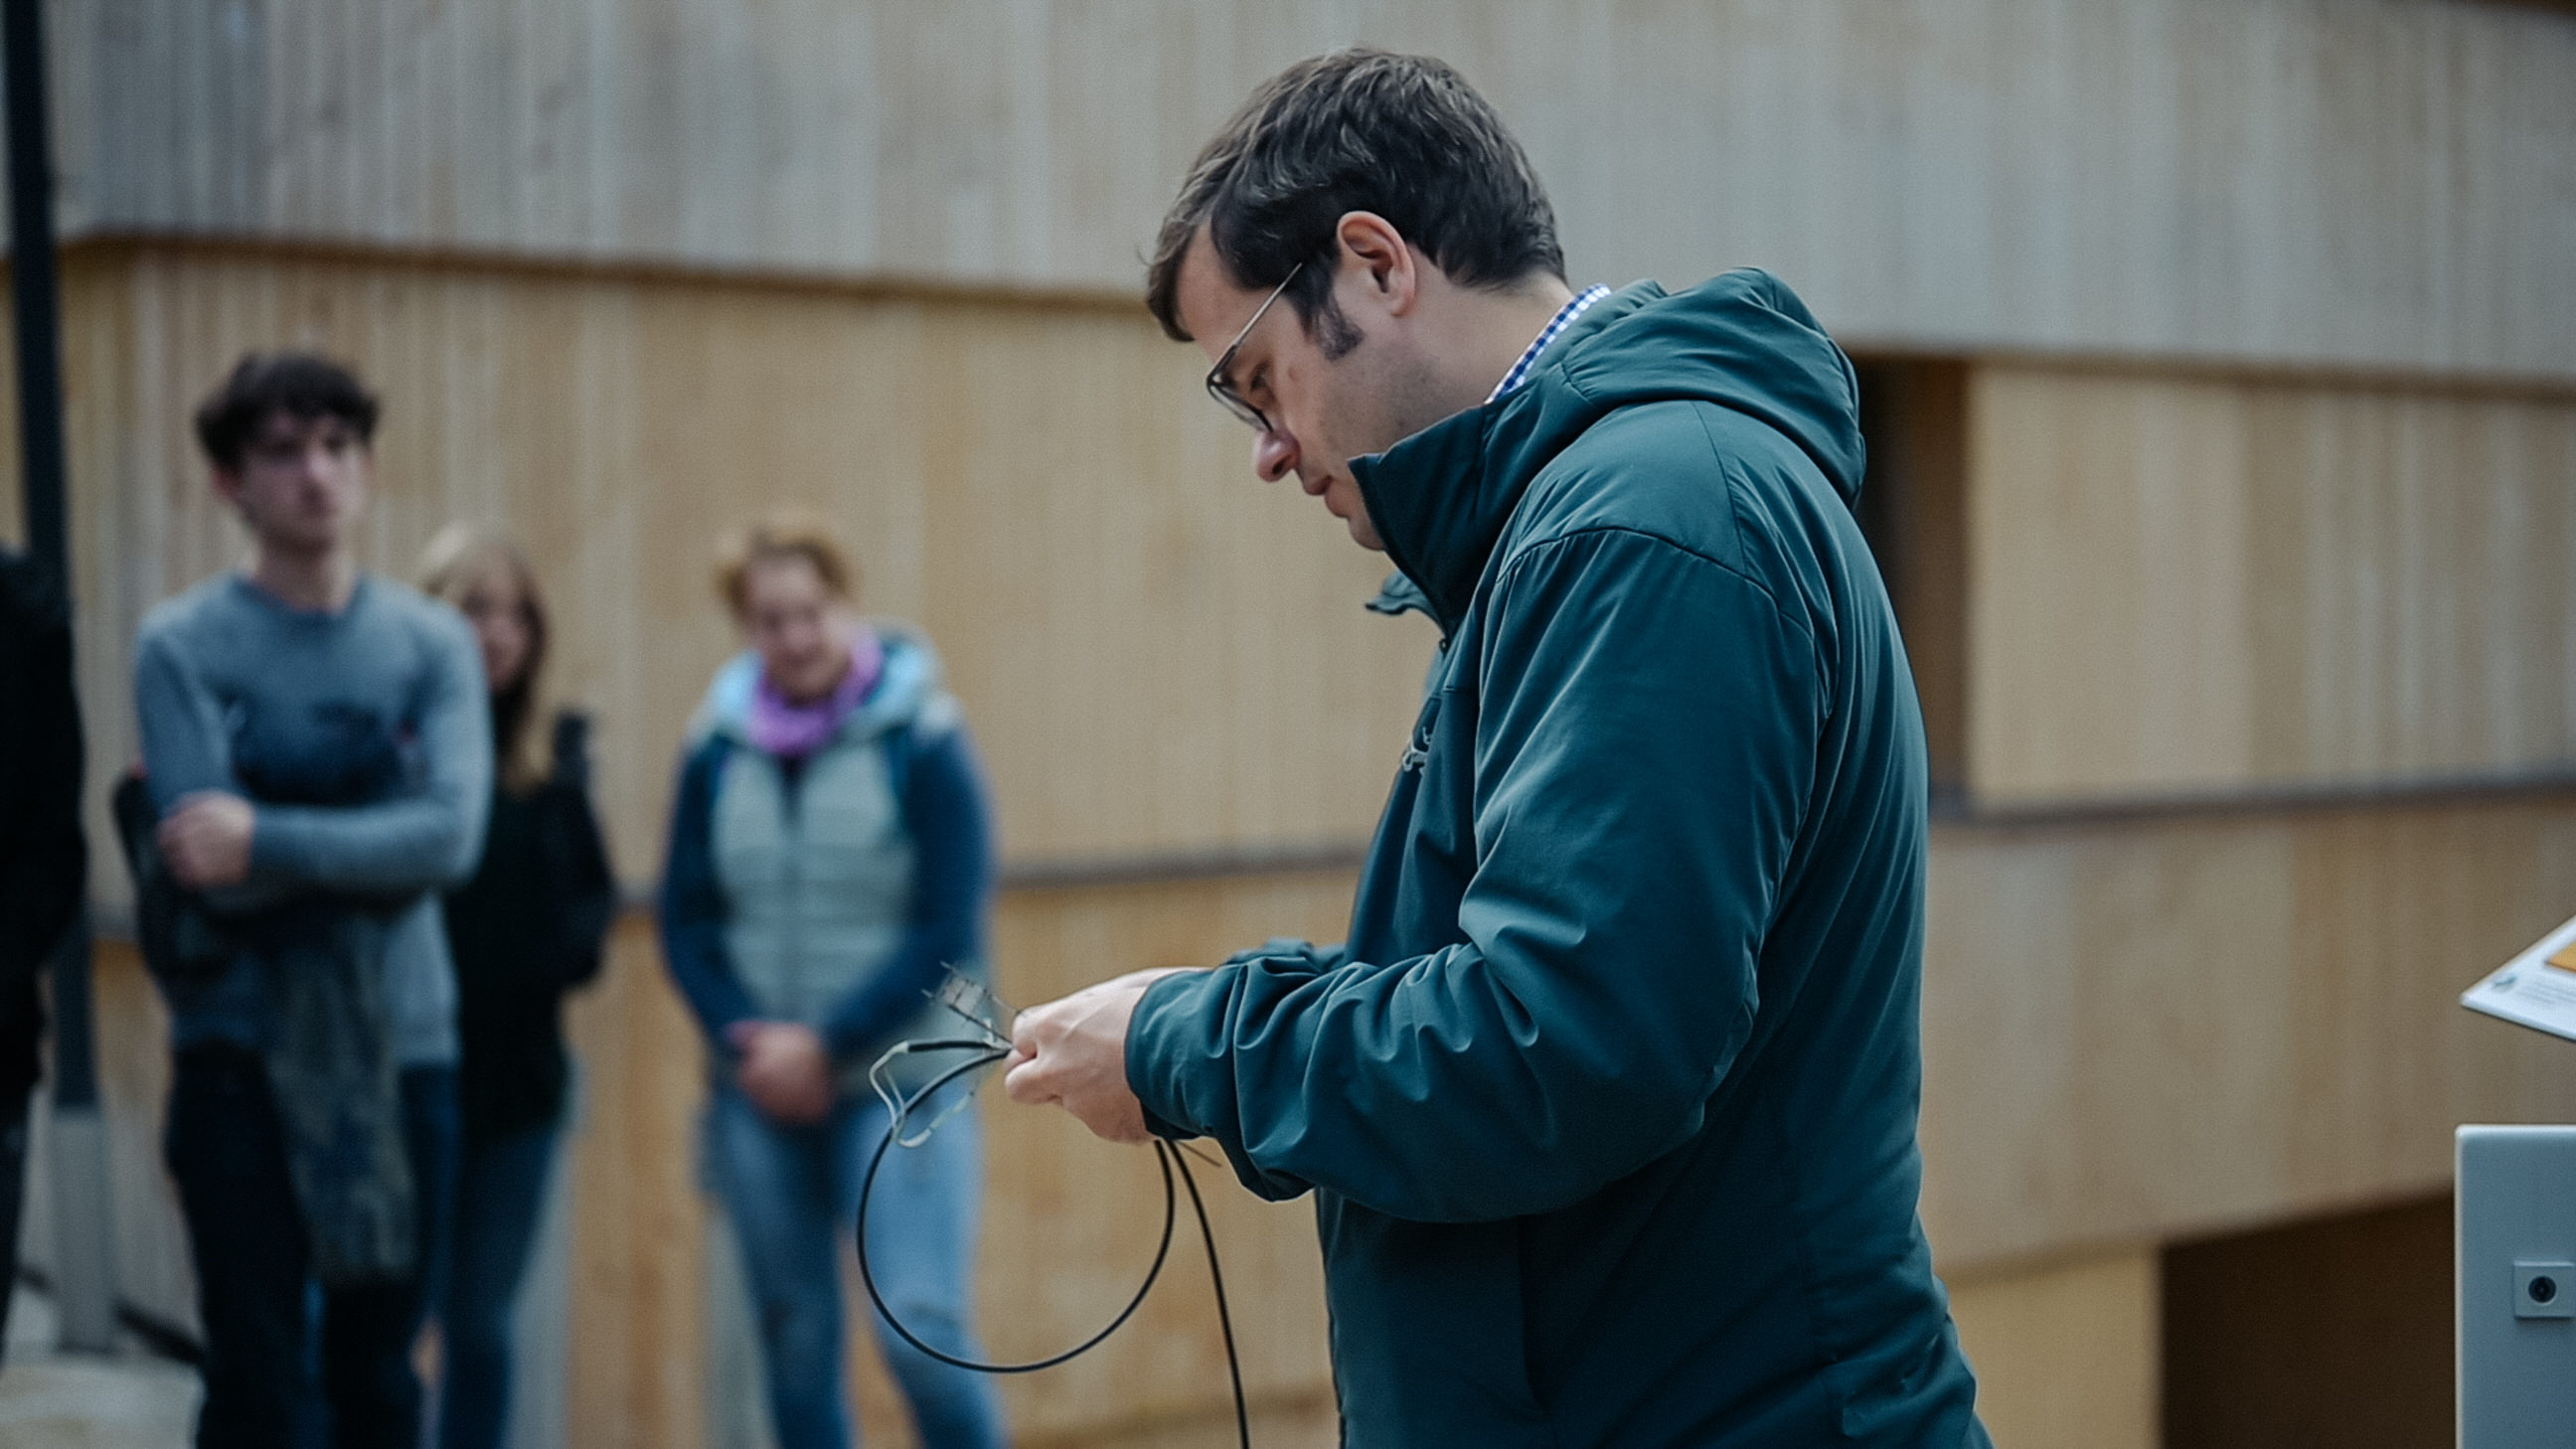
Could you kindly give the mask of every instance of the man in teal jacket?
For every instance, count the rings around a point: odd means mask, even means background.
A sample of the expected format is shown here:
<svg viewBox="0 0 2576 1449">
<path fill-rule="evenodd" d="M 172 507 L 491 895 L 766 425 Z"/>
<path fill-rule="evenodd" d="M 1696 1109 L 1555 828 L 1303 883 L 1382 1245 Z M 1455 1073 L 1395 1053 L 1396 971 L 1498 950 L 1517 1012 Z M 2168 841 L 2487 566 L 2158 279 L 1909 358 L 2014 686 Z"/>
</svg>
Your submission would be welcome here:
<svg viewBox="0 0 2576 1449">
<path fill-rule="evenodd" d="M 1354 1446 L 1983 1446 L 1972 1390 L 1915 1212 L 1927 772 L 1918 707 L 1886 594 L 1852 515 L 1864 468 L 1852 367 L 1784 284 L 1743 270 L 1688 290 L 1569 291 L 1546 202 L 1519 147 L 1454 71 L 1423 59 L 1352 50 L 1301 63 L 1263 87 L 1201 157 L 1164 229 L 1150 299 L 1164 325 L 1217 360 L 1208 387 L 1257 430 L 1255 471 L 1299 482 L 1400 570 L 1378 607 L 1427 610 L 1443 639 L 1340 949 L 1279 941 L 1209 971 L 1134 974 L 1022 1015 L 1009 1085 L 1015 1100 L 1060 1103 L 1106 1137 L 1207 1136 L 1257 1194 L 1316 1196 L 1345 1441 Z"/>
</svg>

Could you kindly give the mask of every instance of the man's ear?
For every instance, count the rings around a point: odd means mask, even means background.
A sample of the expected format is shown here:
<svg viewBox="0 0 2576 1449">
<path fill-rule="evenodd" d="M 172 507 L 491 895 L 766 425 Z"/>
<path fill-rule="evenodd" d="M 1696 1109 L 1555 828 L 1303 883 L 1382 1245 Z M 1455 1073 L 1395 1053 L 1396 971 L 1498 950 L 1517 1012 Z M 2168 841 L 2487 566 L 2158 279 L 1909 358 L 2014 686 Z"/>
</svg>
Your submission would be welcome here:
<svg viewBox="0 0 2576 1449">
<path fill-rule="evenodd" d="M 1356 272 L 1365 289 L 1376 296 L 1379 306 L 1391 316 L 1408 315 L 1420 296 L 1420 256 L 1387 219 L 1368 211 L 1352 211 L 1341 216 L 1336 228 L 1341 270 Z"/>
<path fill-rule="evenodd" d="M 213 489 L 223 500 L 237 509 L 243 505 L 244 479 L 239 469 L 220 464 L 213 464 L 210 469 L 210 476 Z"/>
</svg>

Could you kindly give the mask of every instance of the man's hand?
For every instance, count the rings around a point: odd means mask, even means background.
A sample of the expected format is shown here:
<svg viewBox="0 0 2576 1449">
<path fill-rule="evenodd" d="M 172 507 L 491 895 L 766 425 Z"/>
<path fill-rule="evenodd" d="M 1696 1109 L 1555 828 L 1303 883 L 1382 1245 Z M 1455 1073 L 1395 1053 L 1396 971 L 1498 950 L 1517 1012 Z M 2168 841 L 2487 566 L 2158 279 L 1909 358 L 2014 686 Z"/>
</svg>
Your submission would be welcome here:
<svg viewBox="0 0 2576 1449">
<path fill-rule="evenodd" d="M 255 822 L 255 808 L 244 798 L 224 791 L 197 791 L 183 796 L 157 828 L 157 842 L 162 855 L 178 883 L 194 891 L 240 884 L 248 875 Z"/>
<path fill-rule="evenodd" d="M 1139 1144 L 1149 1138 L 1141 1105 L 1127 1084 L 1124 1046 L 1130 1020 L 1148 985 L 1183 968 L 1164 968 L 1133 972 L 1017 1014 L 1006 1085 L 1009 1098 L 1024 1105 L 1059 1104 L 1102 1139 Z"/>
<path fill-rule="evenodd" d="M 740 1053 L 734 1078 L 737 1088 L 770 1118 L 792 1125 L 810 1124 L 828 1115 L 836 1097 L 828 1055 L 818 1034 L 807 1026 L 789 1022 L 739 1022 L 728 1031 L 728 1040 Z"/>
</svg>

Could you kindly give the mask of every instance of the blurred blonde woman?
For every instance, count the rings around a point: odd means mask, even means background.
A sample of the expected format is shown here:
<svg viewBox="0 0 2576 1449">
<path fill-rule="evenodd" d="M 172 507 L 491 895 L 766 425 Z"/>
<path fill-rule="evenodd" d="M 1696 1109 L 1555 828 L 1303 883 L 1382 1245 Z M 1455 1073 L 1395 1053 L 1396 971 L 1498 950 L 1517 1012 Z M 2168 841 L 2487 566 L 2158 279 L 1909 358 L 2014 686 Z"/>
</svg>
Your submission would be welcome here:
<svg viewBox="0 0 2576 1449">
<path fill-rule="evenodd" d="M 554 717 L 550 750 L 537 739 L 541 675 L 549 641 L 548 616 L 533 572 L 520 550 L 497 532 L 454 523 L 432 540 L 418 567 L 422 590 L 460 610 L 474 629 L 488 686 L 496 769 L 485 849 L 474 877 L 444 900 L 444 918 L 457 978 L 462 1144 L 452 1245 L 440 1308 L 445 1369 L 439 1421 L 444 1449 L 488 1449 L 501 1443 L 508 1416 L 512 1313 L 553 1161 L 569 1075 L 560 1019 L 563 994 L 595 976 L 616 898 L 613 880 L 588 792 L 585 718 L 568 712 Z"/>
<path fill-rule="evenodd" d="M 761 1335 L 772 1419 L 780 1449 L 841 1449 L 850 1443 L 838 1246 L 854 1228 L 861 1175 L 888 1128 L 888 1112 L 864 1084 L 865 1069 L 896 1040 L 955 1034 L 924 999 L 947 963 L 980 974 L 992 872 L 985 794 L 962 718 L 928 642 L 906 626 L 862 620 L 853 605 L 854 570 L 835 540 L 813 523 L 781 517 L 746 531 L 723 556 L 716 587 L 749 646 L 717 672 L 686 744 L 660 904 L 668 967 L 703 1027 L 715 1066 L 708 1135 L 710 1165 L 741 1244 Z M 968 1309 L 981 1162 L 974 1112 L 955 1116 L 878 1181 L 867 1242 L 876 1281 L 907 1326 L 948 1355 L 979 1358 Z M 878 1340 L 928 1449 L 989 1449 L 1004 1438 L 991 1381 L 915 1350 L 879 1324 Z"/>
</svg>

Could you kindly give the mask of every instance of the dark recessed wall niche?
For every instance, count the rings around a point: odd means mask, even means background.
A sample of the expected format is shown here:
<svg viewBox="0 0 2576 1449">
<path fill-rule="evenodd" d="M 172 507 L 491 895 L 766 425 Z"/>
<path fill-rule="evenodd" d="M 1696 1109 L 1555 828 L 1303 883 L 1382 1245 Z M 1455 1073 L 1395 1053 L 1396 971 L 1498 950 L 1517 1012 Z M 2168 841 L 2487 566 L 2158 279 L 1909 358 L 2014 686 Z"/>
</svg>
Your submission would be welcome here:
<svg viewBox="0 0 2576 1449">
<path fill-rule="evenodd" d="M 1856 359 L 1860 382 L 1860 418 L 1868 452 L 1868 470 L 1858 514 L 1894 603 L 1922 701 L 1935 800 L 1958 801 L 1966 791 L 1965 733 L 1967 561 L 1966 502 L 1966 364 L 1955 359 Z"/>
</svg>

